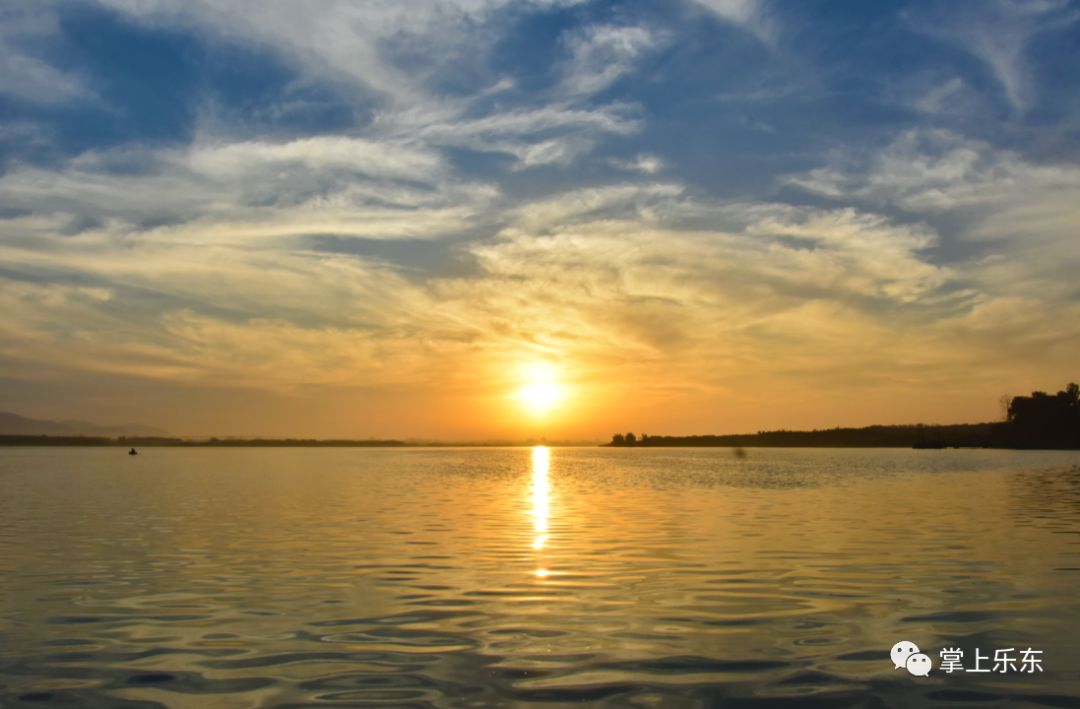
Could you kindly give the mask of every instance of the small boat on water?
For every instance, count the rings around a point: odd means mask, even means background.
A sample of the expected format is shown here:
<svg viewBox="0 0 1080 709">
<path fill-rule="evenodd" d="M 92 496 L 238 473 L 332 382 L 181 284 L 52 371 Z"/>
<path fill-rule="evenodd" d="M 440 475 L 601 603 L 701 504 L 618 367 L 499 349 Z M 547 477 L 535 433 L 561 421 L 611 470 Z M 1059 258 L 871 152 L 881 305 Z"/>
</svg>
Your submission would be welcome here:
<svg viewBox="0 0 1080 709">
<path fill-rule="evenodd" d="M 129 456 L 134 456 L 139 454 L 135 448 L 131 448 L 128 453 Z"/>
</svg>

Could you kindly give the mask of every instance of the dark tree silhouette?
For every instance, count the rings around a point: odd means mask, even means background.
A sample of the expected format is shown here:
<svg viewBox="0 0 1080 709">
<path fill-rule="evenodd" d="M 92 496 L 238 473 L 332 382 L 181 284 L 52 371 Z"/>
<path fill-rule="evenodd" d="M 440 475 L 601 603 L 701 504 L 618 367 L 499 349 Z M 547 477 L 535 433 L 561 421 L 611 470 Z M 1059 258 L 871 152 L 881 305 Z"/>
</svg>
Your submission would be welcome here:
<svg viewBox="0 0 1080 709">
<path fill-rule="evenodd" d="M 640 439 L 633 433 L 615 434 L 610 444 L 614 446 L 665 447 L 692 446 L 743 447 L 747 446 L 902 447 L 926 448 L 966 447 L 1080 449 L 1080 386 L 1071 382 L 1065 389 L 1052 395 L 1037 390 L 1029 396 L 1003 397 L 1001 402 L 1005 413 L 1004 421 L 969 424 L 950 424 L 878 425 L 859 428 L 837 428 L 806 431 L 759 431 L 755 434 L 675 436 L 642 434 Z"/>
<path fill-rule="evenodd" d="M 1009 446 L 1020 448 L 1080 448 L 1080 386 L 1071 382 L 1065 389 L 1053 395 L 1037 390 L 1029 396 L 1014 396 L 1009 403 L 1007 421 L 1008 428 L 1007 435 Z"/>
</svg>

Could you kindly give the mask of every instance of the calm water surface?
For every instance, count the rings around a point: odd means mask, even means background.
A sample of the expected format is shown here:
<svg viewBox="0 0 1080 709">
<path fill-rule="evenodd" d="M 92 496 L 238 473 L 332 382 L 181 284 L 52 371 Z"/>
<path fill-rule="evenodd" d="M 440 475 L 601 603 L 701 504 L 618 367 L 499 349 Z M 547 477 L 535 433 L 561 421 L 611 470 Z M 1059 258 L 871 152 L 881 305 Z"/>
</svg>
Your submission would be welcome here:
<svg viewBox="0 0 1080 709">
<path fill-rule="evenodd" d="M 130 459 L 122 449 L 0 449 L 0 706 L 552 706 L 585 702 L 611 706 L 1080 706 L 1080 453 L 1066 452 L 751 449 L 743 461 L 724 449 L 149 449 Z M 942 673 L 938 652 L 958 646 L 971 667 L 976 651 L 1030 647 L 1042 651 L 1043 673 Z M 899 639 L 915 642 L 934 660 L 929 678 L 893 669 L 888 650 Z"/>
</svg>

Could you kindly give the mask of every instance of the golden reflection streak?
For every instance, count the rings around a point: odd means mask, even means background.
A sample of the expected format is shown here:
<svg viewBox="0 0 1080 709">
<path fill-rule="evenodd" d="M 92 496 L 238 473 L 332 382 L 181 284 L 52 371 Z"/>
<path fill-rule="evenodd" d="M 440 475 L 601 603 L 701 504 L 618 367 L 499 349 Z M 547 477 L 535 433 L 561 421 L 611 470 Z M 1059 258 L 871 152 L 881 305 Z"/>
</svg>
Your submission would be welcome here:
<svg viewBox="0 0 1080 709">
<path fill-rule="evenodd" d="M 532 509 L 533 523 L 535 536 L 531 547 L 538 552 L 543 550 L 547 540 L 548 526 L 548 521 L 550 513 L 550 485 L 548 475 L 550 467 L 550 450 L 545 446 L 535 446 L 532 450 Z M 533 572 L 538 577 L 543 578 L 549 573 L 542 567 Z"/>
</svg>

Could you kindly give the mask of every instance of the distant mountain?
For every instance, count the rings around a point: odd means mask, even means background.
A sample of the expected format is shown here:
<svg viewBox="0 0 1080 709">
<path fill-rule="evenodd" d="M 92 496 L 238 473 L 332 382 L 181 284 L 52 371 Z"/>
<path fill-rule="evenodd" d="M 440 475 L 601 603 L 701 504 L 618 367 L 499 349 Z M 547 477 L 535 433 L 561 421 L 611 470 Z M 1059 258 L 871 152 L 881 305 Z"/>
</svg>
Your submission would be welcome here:
<svg viewBox="0 0 1080 709">
<path fill-rule="evenodd" d="M 76 420 L 55 421 L 34 419 L 7 412 L 0 412 L 0 435 L 37 435 L 60 436 L 94 436 L 107 437 L 130 436 L 169 436 L 167 432 L 151 426 L 138 424 L 105 425 Z"/>
</svg>

